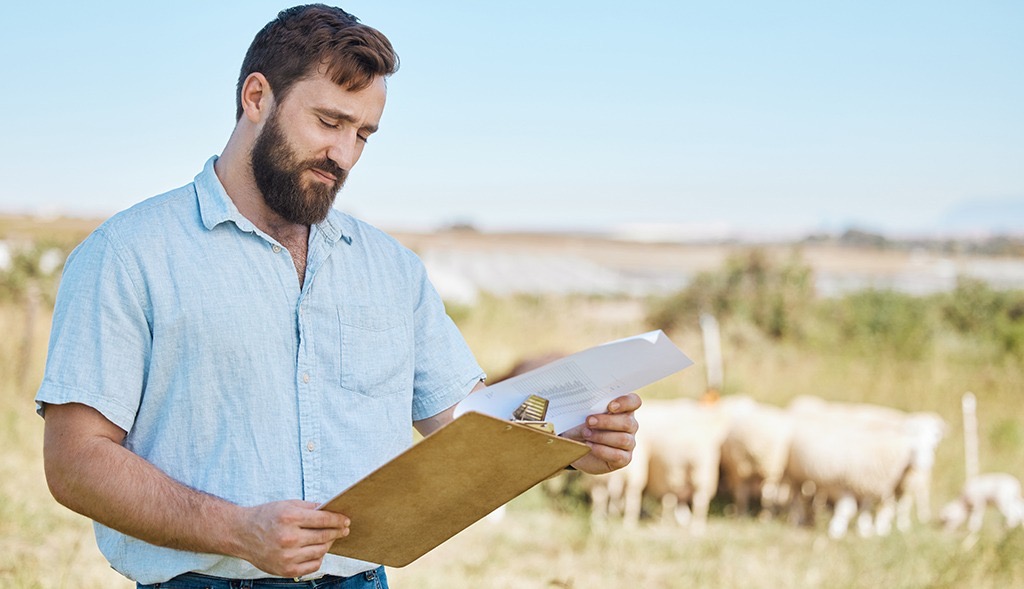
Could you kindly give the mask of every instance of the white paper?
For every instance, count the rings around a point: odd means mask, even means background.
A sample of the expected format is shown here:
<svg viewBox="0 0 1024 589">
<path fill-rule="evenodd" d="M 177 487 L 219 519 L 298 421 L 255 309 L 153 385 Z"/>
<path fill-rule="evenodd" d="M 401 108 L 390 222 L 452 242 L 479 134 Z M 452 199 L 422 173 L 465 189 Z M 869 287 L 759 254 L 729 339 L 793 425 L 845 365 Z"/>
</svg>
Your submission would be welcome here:
<svg viewBox="0 0 1024 589">
<path fill-rule="evenodd" d="M 456 406 L 455 417 L 471 410 L 503 419 L 510 419 L 514 411 L 533 393 L 550 401 L 545 421 L 551 422 L 558 434 L 583 423 L 588 415 L 607 412 L 607 404 L 618 397 L 629 393 L 694 364 L 660 329 L 643 334 L 602 344 L 560 359 L 531 371 L 497 383 L 469 396 Z"/>
</svg>

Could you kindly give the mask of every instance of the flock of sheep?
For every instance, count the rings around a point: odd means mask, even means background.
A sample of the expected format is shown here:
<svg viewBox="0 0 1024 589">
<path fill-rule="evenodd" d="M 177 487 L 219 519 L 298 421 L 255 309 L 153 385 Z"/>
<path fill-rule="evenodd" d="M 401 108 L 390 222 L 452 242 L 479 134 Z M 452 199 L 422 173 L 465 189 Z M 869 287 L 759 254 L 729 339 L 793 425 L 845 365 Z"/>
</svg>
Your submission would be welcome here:
<svg viewBox="0 0 1024 589">
<path fill-rule="evenodd" d="M 843 537 L 853 525 L 861 536 L 888 534 L 894 526 L 903 531 L 910 527 L 915 514 L 921 523 L 931 520 L 930 486 L 936 448 L 948 431 L 944 420 L 933 412 L 905 412 L 879 405 L 829 402 L 815 397 L 797 397 L 785 408 L 761 403 L 744 396 L 728 396 L 709 403 L 687 399 L 645 401 L 637 416 L 641 425 L 631 465 L 608 475 L 586 477 L 585 483 L 591 497 L 594 519 L 621 517 L 627 526 L 637 525 L 645 495 L 660 501 L 662 519 L 689 526 L 695 534 L 705 529 L 710 501 L 721 491 L 729 496 L 740 514 L 756 509 L 761 517 L 784 517 L 795 523 L 812 524 L 818 516 L 829 513 L 828 536 Z M 1008 527 L 1020 525 L 1024 515 L 1020 483 L 1011 475 L 998 473 L 977 476 L 965 485 L 962 495 L 942 508 L 939 519 L 950 530 L 967 523 L 972 533 L 981 527 L 985 506 L 996 505 Z"/>
</svg>

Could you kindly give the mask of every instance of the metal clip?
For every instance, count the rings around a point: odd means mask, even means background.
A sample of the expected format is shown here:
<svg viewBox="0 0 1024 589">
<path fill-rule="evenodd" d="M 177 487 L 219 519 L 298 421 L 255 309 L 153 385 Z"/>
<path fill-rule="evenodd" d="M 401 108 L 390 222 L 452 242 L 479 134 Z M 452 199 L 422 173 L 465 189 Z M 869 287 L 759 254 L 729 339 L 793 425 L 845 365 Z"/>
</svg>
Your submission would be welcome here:
<svg viewBox="0 0 1024 589">
<path fill-rule="evenodd" d="M 512 421 L 524 425 L 549 433 L 554 433 L 554 428 L 551 423 L 544 421 L 549 404 L 548 400 L 537 395 L 531 395 L 513 412 Z"/>
</svg>

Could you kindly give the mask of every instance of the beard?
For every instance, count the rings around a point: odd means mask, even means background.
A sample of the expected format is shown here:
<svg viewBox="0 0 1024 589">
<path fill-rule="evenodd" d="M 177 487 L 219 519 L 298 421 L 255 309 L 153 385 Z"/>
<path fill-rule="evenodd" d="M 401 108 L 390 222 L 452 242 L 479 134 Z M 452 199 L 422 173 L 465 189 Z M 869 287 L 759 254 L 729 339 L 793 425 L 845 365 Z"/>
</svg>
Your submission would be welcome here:
<svg viewBox="0 0 1024 589">
<path fill-rule="evenodd" d="M 270 116 L 264 128 L 253 144 L 250 156 L 250 162 L 256 184 L 269 208 L 287 221 L 308 226 L 321 222 L 326 218 L 347 176 L 347 171 L 328 158 L 300 161 L 285 137 L 275 110 Z M 303 184 L 302 173 L 310 169 L 319 170 L 334 176 L 336 180 L 332 185 L 314 181 Z"/>
</svg>

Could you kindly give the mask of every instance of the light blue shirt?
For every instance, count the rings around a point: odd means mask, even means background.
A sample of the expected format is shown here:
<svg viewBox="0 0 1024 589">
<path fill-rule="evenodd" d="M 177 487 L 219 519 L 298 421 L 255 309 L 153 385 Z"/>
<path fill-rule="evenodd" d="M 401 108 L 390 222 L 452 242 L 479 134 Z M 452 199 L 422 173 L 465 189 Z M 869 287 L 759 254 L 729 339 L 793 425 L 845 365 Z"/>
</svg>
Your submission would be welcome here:
<svg viewBox="0 0 1024 589">
<path fill-rule="evenodd" d="M 36 398 L 38 404 L 88 404 L 128 433 L 123 445 L 184 484 L 244 506 L 290 498 L 323 503 L 408 447 L 412 441 L 412 421 L 438 414 L 464 398 L 484 376 L 414 254 L 377 229 L 335 210 L 310 230 L 305 281 L 301 289 L 289 252 L 240 214 L 215 175 L 212 157 L 193 183 L 145 201 L 109 219 L 75 250 L 67 262 L 57 299 L 45 375 Z M 97 542 L 115 570 L 140 583 L 160 582 L 187 571 L 232 578 L 268 577 L 244 560 L 156 547 L 96 523 Z M 350 576 L 377 566 L 328 554 L 320 573 Z"/>
</svg>

